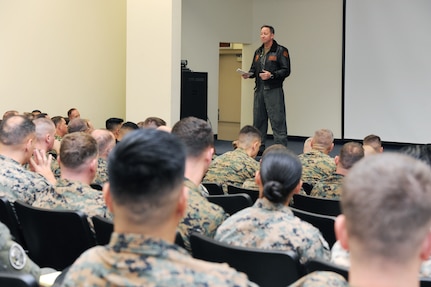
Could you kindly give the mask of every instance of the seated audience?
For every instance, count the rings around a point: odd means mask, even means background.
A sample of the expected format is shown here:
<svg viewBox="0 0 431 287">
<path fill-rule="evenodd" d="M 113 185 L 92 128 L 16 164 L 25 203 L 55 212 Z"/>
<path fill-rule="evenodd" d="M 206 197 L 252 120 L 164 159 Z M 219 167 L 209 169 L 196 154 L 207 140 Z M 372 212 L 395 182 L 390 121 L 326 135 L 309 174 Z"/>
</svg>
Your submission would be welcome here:
<svg viewBox="0 0 431 287">
<path fill-rule="evenodd" d="M 105 125 L 106 129 L 112 132 L 115 138 L 115 139 L 117 143 L 118 139 L 119 131 L 124 120 L 120 118 L 118 118 L 112 117 L 114 118 L 110 118 L 105 121 Z"/>
<path fill-rule="evenodd" d="M 97 169 L 96 175 L 92 183 L 103 186 L 104 183 L 108 182 L 108 177 L 107 160 L 109 154 L 115 146 L 116 142 L 115 143 L 115 138 L 112 132 L 108 130 L 96 129 L 90 134 L 95 138 L 98 145 L 98 149 L 99 151 Z"/>
<path fill-rule="evenodd" d="M 90 134 L 93 129 L 91 125 L 88 120 L 83 119 L 79 118 L 75 118 L 75 119 L 70 120 L 68 124 L 68 133 L 79 132 L 83 132 L 88 133 Z"/>
<path fill-rule="evenodd" d="M 332 131 L 328 129 L 321 129 L 316 131 L 311 141 L 311 151 L 299 155 L 299 160 L 301 161 L 303 168 L 302 181 L 310 185 L 314 186 L 315 183 L 322 178 L 330 175 L 334 172 L 336 168 L 334 159 L 328 155 L 332 150 L 334 146 L 333 142 L 334 138 Z"/>
<path fill-rule="evenodd" d="M 55 139 L 54 143 L 53 150 L 55 153 L 56 156 L 59 152 L 61 140 L 64 135 L 67 134 L 68 130 L 67 123 L 66 125 L 66 120 L 61 116 L 56 116 L 51 118 L 55 126 L 56 130 L 55 135 Z"/>
<path fill-rule="evenodd" d="M 419 286 L 419 272 L 422 262 L 430 257 L 431 249 L 431 170 L 429 166 L 409 156 L 395 153 L 388 153 L 374 156 L 366 157 L 355 165 L 345 178 L 341 203 L 343 214 L 338 216 L 335 225 L 336 236 L 342 248 L 350 250 L 349 286 L 369 287 L 402 286 Z M 313 284 L 313 273 L 302 279 L 300 284 L 294 284 L 290 286 L 329 286 Z"/>
<path fill-rule="evenodd" d="M 287 150 L 271 150 L 263 156 L 260 169 L 256 174 L 256 181 L 259 185 L 260 197 L 253 206 L 242 210 L 229 217 L 217 230 L 215 239 L 232 245 L 277 250 L 292 250 L 299 255 L 301 263 L 305 263 L 312 258 L 330 259 L 330 252 L 328 244 L 322 236 L 319 230 L 308 223 L 301 220 L 293 214 L 288 205 L 294 194 L 299 193 L 302 185 L 301 177 L 302 167 L 296 155 Z"/>
<path fill-rule="evenodd" d="M 206 174 L 203 180 L 205 182 L 213 182 L 222 184 L 224 192 L 227 193 L 227 185 L 229 184 L 241 187 L 246 180 L 254 177 L 255 173 L 259 168 L 259 163 L 255 160 L 261 144 L 261 134 L 255 127 L 247 125 L 240 130 L 237 142 L 237 148 L 232 151 L 227 152 L 217 157 L 212 161 Z"/>
<path fill-rule="evenodd" d="M 91 248 L 82 254 L 71 267 L 66 276 L 63 286 L 178 286 L 257 286 L 247 280 L 245 275 L 237 272 L 226 264 L 211 263 L 194 259 L 180 247 L 174 244 L 177 225 L 186 212 L 187 207 L 187 192 L 184 187 L 185 153 L 183 145 L 171 134 L 153 129 L 145 129 L 131 132 L 116 146 L 110 155 L 108 167 L 110 182 L 104 186 L 106 204 L 114 214 L 114 232 L 108 245 Z"/>
<path fill-rule="evenodd" d="M 357 162 L 364 157 L 364 151 L 362 145 L 358 143 L 353 142 L 349 142 L 344 144 L 340 150 L 340 154 L 337 156 L 335 158 L 336 169 L 334 173 L 321 179 L 314 185 L 312 190 L 310 194 L 312 196 L 335 199 L 339 199 L 342 193 L 342 184 L 345 176 L 353 165 Z"/>
<path fill-rule="evenodd" d="M 208 201 L 203 195 L 200 187 L 203 176 L 209 165 L 214 151 L 214 137 L 211 127 L 206 121 L 193 117 L 187 117 L 182 119 L 173 126 L 172 133 L 179 138 L 181 142 L 185 145 L 186 153 L 186 164 L 184 176 L 184 184 L 188 190 L 187 210 L 184 217 L 180 222 L 178 229 L 182 237 L 187 250 L 191 252 L 189 237 L 192 232 L 199 232 L 209 237 L 213 237 L 217 228 L 228 216 L 221 207 Z"/>
<path fill-rule="evenodd" d="M 35 124 L 29 119 L 23 116 L 18 115 L 9 117 L 2 121 L 0 125 L 0 184 L 5 187 L 5 191 L 0 191 L 0 196 L 4 196 L 10 201 L 20 200 L 32 205 L 38 193 L 50 190 L 53 188 L 50 182 L 55 182 L 55 178 L 52 174 L 49 161 L 37 162 L 31 160 L 34 150 L 33 143 L 35 140 Z M 38 173 L 27 170 L 23 165 L 28 163 L 31 161 L 33 169 L 40 173 Z M 45 151 L 37 153 L 39 154 L 45 154 Z M 43 177 L 48 175 L 48 178 Z"/>
<path fill-rule="evenodd" d="M 7 226 L 0 222 L 0 271 L 3 272 L 13 273 L 28 274 L 32 275 L 38 281 L 41 274 L 41 269 L 32 261 L 28 257 L 24 249 L 18 243 L 14 242 Z"/>
<path fill-rule="evenodd" d="M 80 132 L 75 132 L 66 135 L 62 141 L 59 157 L 59 161 L 61 172 L 61 178 L 56 182 L 55 189 L 38 194 L 37 198 L 33 205 L 37 207 L 55 209 L 78 210 L 84 212 L 90 217 L 97 215 L 111 219 L 111 215 L 107 210 L 103 197 L 102 191 L 92 189 L 90 185 L 94 178 L 96 173 L 97 167 L 98 149 L 96 140 L 91 135 Z M 89 217 L 90 225 L 91 221 Z"/>
</svg>

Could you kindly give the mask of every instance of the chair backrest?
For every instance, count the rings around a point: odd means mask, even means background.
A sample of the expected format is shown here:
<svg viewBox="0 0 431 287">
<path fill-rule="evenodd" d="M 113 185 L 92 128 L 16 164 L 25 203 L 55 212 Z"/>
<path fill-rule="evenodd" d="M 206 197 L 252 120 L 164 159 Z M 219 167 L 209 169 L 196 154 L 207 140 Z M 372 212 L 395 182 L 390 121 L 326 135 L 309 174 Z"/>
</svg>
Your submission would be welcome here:
<svg viewBox="0 0 431 287">
<path fill-rule="evenodd" d="M 335 221 L 335 217 L 313 213 L 301 210 L 291 207 L 292 212 L 293 211 L 294 215 L 318 228 L 327 242 L 331 248 L 336 241 L 334 226 Z"/>
<path fill-rule="evenodd" d="M 90 184 L 90 187 L 94 189 L 102 191 L 103 189 L 102 185 L 94 183 Z"/>
<path fill-rule="evenodd" d="M 38 281 L 31 275 L 29 274 L 14 273 L 6 272 L 2 271 L 4 272 L 0 272 L 0 286 L 11 287 L 39 287 Z"/>
<path fill-rule="evenodd" d="M 299 279 L 302 274 L 297 255 L 292 252 L 282 251 L 265 250 L 253 248 L 238 247 L 222 243 L 198 233 L 192 233 L 190 237 L 191 246 L 193 257 L 198 259 L 220 263 L 224 262 L 239 271 L 246 273 L 250 280 L 263 287 L 268 286 L 274 287 L 281 286 L 286 286 Z"/>
<path fill-rule="evenodd" d="M 15 213 L 15 211 L 12 204 L 8 199 L 4 197 L 0 197 L 0 221 L 7 226 L 14 240 L 15 241 L 21 245 L 24 249 L 27 249 L 23 236 L 20 224 Z"/>
<path fill-rule="evenodd" d="M 232 185 L 228 185 L 227 184 L 228 194 L 233 194 L 244 193 L 249 195 L 253 204 L 259 197 L 259 191 L 254 190 L 246 189 Z"/>
<path fill-rule="evenodd" d="M 305 266 L 307 273 L 310 273 L 316 271 L 331 271 L 339 274 L 345 278 L 347 281 L 348 279 L 348 268 L 341 266 L 338 265 L 334 263 L 321 259 L 319 259 L 315 258 L 308 261 L 305 265 Z"/>
<path fill-rule="evenodd" d="M 332 216 L 338 216 L 341 212 L 340 201 L 335 199 L 330 199 L 310 196 L 299 194 L 295 194 L 293 197 L 293 207 L 302 210 L 319 214 L 327 215 Z"/>
<path fill-rule="evenodd" d="M 204 182 L 202 184 L 208 191 L 210 195 L 223 195 L 224 193 L 223 189 L 220 183 Z"/>
<path fill-rule="evenodd" d="M 222 207 L 226 213 L 230 214 L 231 215 L 245 208 L 252 206 L 252 201 L 249 195 L 244 193 L 240 193 L 238 194 L 231 194 L 215 195 L 211 195 L 207 197 L 207 200 Z"/>
<path fill-rule="evenodd" d="M 24 238 L 28 248 L 30 258 L 41 267 L 50 267 L 60 271 L 73 263 L 79 256 L 83 252 L 96 244 L 94 235 L 90 228 L 87 217 L 83 212 L 68 210 L 53 210 L 34 207 L 20 201 L 16 201 L 14 205 L 18 218 L 22 227 Z"/>
<path fill-rule="evenodd" d="M 96 215 L 92 217 L 91 218 L 95 232 L 96 242 L 99 245 L 105 245 L 109 243 L 113 229 L 113 223 L 110 219 L 104 218 L 98 215 Z"/>
<path fill-rule="evenodd" d="M 313 188 L 313 185 L 309 183 L 305 182 L 303 182 L 302 187 L 302 188 L 308 196 L 310 194 Z"/>
</svg>

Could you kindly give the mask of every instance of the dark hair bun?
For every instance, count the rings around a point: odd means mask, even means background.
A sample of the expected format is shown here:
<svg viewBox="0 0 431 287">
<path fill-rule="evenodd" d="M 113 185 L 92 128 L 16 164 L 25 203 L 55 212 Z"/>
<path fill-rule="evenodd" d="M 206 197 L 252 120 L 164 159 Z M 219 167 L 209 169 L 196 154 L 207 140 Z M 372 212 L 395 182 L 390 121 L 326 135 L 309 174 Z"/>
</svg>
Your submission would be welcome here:
<svg viewBox="0 0 431 287">
<path fill-rule="evenodd" d="M 266 183 L 265 183 L 263 191 L 264 196 L 269 200 L 272 202 L 277 203 L 284 203 L 288 194 L 287 192 L 283 190 L 283 185 L 280 183 L 276 181 L 270 181 Z"/>
</svg>

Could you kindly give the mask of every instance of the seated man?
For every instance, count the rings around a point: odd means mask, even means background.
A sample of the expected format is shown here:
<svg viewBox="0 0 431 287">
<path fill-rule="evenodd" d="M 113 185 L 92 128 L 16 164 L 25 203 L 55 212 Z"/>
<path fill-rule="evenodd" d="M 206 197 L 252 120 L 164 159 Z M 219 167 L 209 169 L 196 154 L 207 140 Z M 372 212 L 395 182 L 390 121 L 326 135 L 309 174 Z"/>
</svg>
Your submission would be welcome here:
<svg viewBox="0 0 431 287">
<path fill-rule="evenodd" d="M 391 286 L 419 286 L 419 272 L 422 262 L 428 259 L 431 253 L 431 170 L 429 166 L 409 156 L 393 153 L 389 153 L 366 157 L 357 163 L 345 178 L 341 203 L 343 214 L 338 216 L 335 225 L 336 236 L 343 248 L 350 250 L 349 286 L 381 287 Z M 290 286 L 328 286 L 323 284 L 317 285 L 313 283 L 313 272 L 300 282 Z"/>
<path fill-rule="evenodd" d="M 254 177 L 255 173 L 259 168 L 259 163 L 255 160 L 261 144 L 261 134 L 255 127 L 247 125 L 240 130 L 238 139 L 236 143 L 237 147 L 232 151 L 227 152 L 217 157 L 212 161 L 206 174 L 203 180 L 205 182 L 210 182 L 221 183 L 225 193 L 227 193 L 227 185 L 229 184 L 241 187 L 246 180 Z"/>
<path fill-rule="evenodd" d="M 66 276 L 63 286 L 169 286 L 257 286 L 247 280 L 245 275 L 237 272 L 226 264 L 211 263 L 194 259 L 184 250 L 173 243 L 177 226 L 187 209 L 187 191 L 184 186 L 185 150 L 180 141 L 171 134 L 153 129 L 142 129 L 130 133 L 116 146 L 110 155 L 108 161 L 109 183 L 104 186 L 105 199 L 109 208 L 114 214 L 114 232 L 108 245 L 91 248 L 82 254 L 71 267 Z"/>
<path fill-rule="evenodd" d="M 61 172 L 61 177 L 56 182 L 55 189 L 38 194 L 37 198 L 33 206 L 44 208 L 78 210 L 86 213 L 89 217 L 89 222 L 91 223 L 90 217 L 97 215 L 111 219 L 111 215 L 108 211 L 103 199 L 102 191 L 92 189 L 89 184 L 93 181 L 97 168 L 98 149 L 96 140 L 89 134 L 81 132 L 75 132 L 66 135 L 63 139 L 60 149 L 59 161 Z"/>
<path fill-rule="evenodd" d="M 340 150 L 339 156 L 336 156 L 335 159 L 336 168 L 335 172 L 328 176 L 324 177 L 317 182 L 314 186 L 310 194 L 312 196 L 335 199 L 339 199 L 342 193 L 342 185 L 344 177 L 355 163 L 364 157 L 364 151 L 361 145 L 357 143 L 353 142 L 349 142 L 344 144 Z"/>
<path fill-rule="evenodd" d="M 214 137 L 211 127 L 206 121 L 193 117 L 186 117 L 177 122 L 172 129 L 172 133 L 178 137 L 185 146 L 186 150 L 186 165 L 184 177 L 184 184 L 188 189 L 188 198 L 186 214 L 179 224 L 178 229 L 182 237 L 187 250 L 191 251 L 189 237 L 192 232 L 199 232 L 204 234 L 209 237 L 213 237 L 217 228 L 228 216 L 221 207 L 208 201 L 202 194 L 201 185 L 201 180 L 211 161 L 212 156 L 214 152 Z"/>
<path fill-rule="evenodd" d="M 295 216 L 288 205 L 294 194 L 299 193 L 302 185 L 301 178 L 302 166 L 296 155 L 285 149 L 265 150 L 261 162 L 261 168 L 256 174 L 256 181 L 259 187 L 260 197 L 253 206 L 242 210 L 236 213 L 223 222 L 216 232 L 215 239 L 232 245 L 264 249 L 293 251 L 298 254 L 302 264 L 313 258 L 329 260 L 330 256 L 329 246 L 317 228 Z"/>
<path fill-rule="evenodd" d="M 303 168 L 302 180 L 303 182 L 313 186 L 317 181 L 326 176 L 330 175 L 334 172 L 336 168 L 334 159 L 328 155 L 332 150 L 334 146 L 333 142 L 334 138 L 332 131 L 325 129 L 321 129 L 316 131 L 311 141 L 311 152 L 303 153 L 298 156 L 302 164 Z"/>
<path fill-rule="evenodd" d="M 30 274 L 36 278 L 38 281 L 41 274 L 41 271 L 39 267 L 27 257 L 27 255 L 24 250 L 20 245 L 13 241 L 9 230 L 6 225 L 0 222 L 0 271 L 5 272 L 18 272 L 24 274 Z"/>
<path fill-rule="evenodd" d="M 107 159 L 109 154 L 114 147 L 116 143 L 115 138 L 112 132 L 108 130 L 96 129 L 90 134 L 95 138 L 98 145 L 99 154 L 98 159 L 98 163 L 96 175 L 92 183 L 103 186 L 104 183 L 108 182 Z"/>
<path fill-rule="evenodd" d="M 109 118 L 105 121 L 105 125 L 106 129 L 112 132 L 115 138 L 116 143 L 117 142 L 119 134 L 119 131 L 124 120 L 120 118 L 117 118 L 113 117 L 115 118 Z"/>
<path fill-rule="evenodd" d="M 28 204 L 32 204 L 36 198 L 38 193 L 53 189 L 51 182 L 55 182 L 55 179 L 51 171 L 50 162 L 46 161 L 46 166 L 42 163 L 41 167 L 45 167 L 45 170 L 50 173 L 50 178 L 46 178 L 40 174 L 25 169 L 22 165 L 28 163 L 32 156 L 34 149 L 33 143 L 35 139 L 35 125 L 31 120 L 23 116 L 10 116 L 0 123 L 0 184 L 8 190 L 0 191 L 0 196 L 5 196 L 9 201 L 22 200 Z M 33 169 L 36 164 L 33 160 Z"/>
<path fill-rule="evenodd" d="M 128 121 L 126 122 L 124 122 L 121 126 L 118 133 L 117 142 L 121 141 L 124 136 L 131 132 L 135 130 L 138 130 L 139 128 L 136 123 Z"/>
<path fill-rule="evenodd" d="M 382 153 L 383 151 L 382 142 L 380 137 L 376 135 L 372 134 L 370 134 L 363 139 L 363 146 L 365 151 L 365 155 L 375 154 L 378 153 Z"/>
</svg>

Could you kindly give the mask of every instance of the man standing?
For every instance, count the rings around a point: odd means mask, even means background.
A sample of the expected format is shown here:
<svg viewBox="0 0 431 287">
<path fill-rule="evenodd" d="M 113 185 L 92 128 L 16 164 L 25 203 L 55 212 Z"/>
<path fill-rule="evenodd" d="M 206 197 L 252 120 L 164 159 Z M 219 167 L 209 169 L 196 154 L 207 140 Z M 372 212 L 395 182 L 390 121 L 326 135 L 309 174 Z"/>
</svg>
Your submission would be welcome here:
<svg viewBox="0 0 431 287">
<path fill-rule="evenodd" d="M 287 146 L 287 131 L 285 105 L 284 99 L 283 84 L 284 79 L 290 75 L 290 61 L 288 49 L 278 44 L 274 39 L 274 27 L 266 25 L 261 27 L 260 37 L 262 44 L 255 52 L 252 64 L 248 74 L 243 74 L 243 79 L 251 78 L 255 78 L 255 88 L 253 114 L 253 125 L 260 130 L 262 137 L 262 145 L 264 150 L 268 126 L 268 117 L 273 131 L 275 143 Z"/>
</svg>

